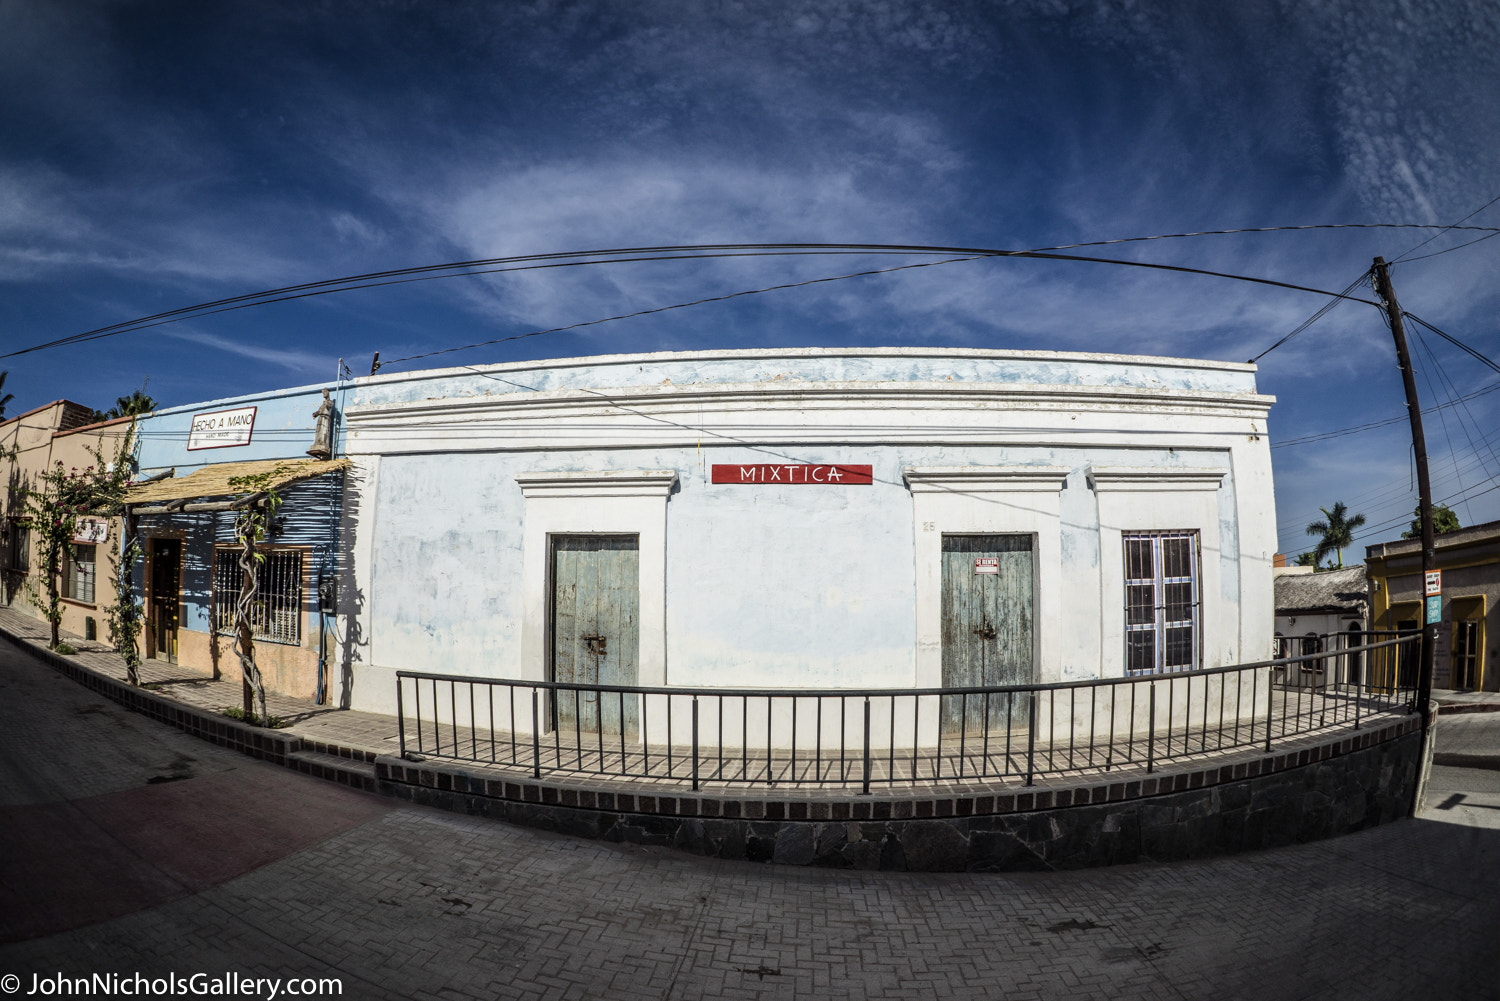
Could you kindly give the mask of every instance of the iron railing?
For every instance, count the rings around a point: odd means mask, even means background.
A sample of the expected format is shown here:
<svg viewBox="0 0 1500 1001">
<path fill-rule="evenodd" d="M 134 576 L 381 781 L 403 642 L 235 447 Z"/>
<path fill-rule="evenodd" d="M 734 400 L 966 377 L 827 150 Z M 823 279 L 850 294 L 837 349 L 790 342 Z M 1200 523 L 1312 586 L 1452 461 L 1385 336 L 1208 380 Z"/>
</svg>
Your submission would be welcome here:
<svg viewBox="0 0 1500 1001">
<path fill-rule="evenodd" d="M 1039 776 L 1143 765 L 1147 773 L 1171 759 L 1256 747 L 1338 726 L 1361 727 L 1369 718 L 1414 710 L 1418 633 L 1363 634 L 1370 642 L 1332 649 L 1339 640 L 1324 638 L 1329 650 L 1242 665 L 1151 676 L 963 689 L 785 690 L 590 685 L 398 671 L 399 746 L 403 756 L 430 756 L 544 772 L 690 783 L 692 789 L 724 784 L 842 786 L 914 785 L 969 780 L 1034 780 Z M 1302 665 L 1317 662 L 1320 683 L 1303 685 Z"/>
</svg>

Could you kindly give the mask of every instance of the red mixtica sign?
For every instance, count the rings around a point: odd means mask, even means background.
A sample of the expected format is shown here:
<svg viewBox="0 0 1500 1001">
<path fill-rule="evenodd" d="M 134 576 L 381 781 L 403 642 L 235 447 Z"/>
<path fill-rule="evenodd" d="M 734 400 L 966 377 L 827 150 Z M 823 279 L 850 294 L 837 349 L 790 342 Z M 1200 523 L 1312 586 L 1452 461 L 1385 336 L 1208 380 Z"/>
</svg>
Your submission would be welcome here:
<svg viewBox="0 0 1500 1001">
<path fill-rule="evenodd" d="M 797 484 L 869 485 L 873 482 L 872 465 L 864 464 L 713 464 L 711 482 L 717 484 Z"/>
</svg>

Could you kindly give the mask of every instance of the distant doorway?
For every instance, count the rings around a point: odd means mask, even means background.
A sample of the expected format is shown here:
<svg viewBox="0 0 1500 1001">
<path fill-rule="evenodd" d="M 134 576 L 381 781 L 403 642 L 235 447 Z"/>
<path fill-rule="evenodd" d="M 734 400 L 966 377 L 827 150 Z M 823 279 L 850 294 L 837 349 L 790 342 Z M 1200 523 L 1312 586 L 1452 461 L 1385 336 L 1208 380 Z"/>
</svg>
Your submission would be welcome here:
<svg viewBox="0 0 1500 1001">
<path fill-rule="evenodd" d="M 178 639 L 181 597 L 181 540 L 168 538 L 151 539 L 151 588 L 149 609 L 148 636 L 152 642 L 149 656 L 175 664 L 178 660 Z"/>
</svg>

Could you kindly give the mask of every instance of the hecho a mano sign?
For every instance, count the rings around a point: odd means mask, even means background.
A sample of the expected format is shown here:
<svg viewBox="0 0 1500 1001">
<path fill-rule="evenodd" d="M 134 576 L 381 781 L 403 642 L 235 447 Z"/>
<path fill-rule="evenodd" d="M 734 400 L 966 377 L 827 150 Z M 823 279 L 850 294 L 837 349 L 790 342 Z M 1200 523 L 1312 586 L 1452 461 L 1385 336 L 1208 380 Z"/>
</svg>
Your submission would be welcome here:
<svg viewBox="0 0 1500 1001">
<path fill-rule="evenodd" d="M 248 445 L 251 441 L 257 408 L 253 406 L 243 408 L 193 415 L 187 450 L 197 450 Z"/>
<path fill-rule="evenodd" d="M 870 485 L 873 481 L 871 464 L 713 464 L 711 482 L 716 484 L 795 485 Z"/>
<path fill-rule="evenodd" d="M 78 517 L 75 523 L 73 542 L 81 544 L 99 544 L 107 541 L 109 524 L 106 519 L 94 517 Z"/>
</svg>

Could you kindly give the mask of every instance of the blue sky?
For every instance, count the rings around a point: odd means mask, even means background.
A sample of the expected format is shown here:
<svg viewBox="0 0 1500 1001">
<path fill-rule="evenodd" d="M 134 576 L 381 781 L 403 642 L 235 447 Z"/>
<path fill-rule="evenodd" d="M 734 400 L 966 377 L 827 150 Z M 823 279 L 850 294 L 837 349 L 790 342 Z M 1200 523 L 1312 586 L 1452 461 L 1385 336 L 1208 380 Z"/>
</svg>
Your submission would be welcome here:
<svg viewBox="0 0 1500 1001">
<path fill-rule="evenodd" d="M 1388 3 L 870 2 L 366 3 L 0 1 L 0 345 L 9 350 L 205 300 L 342 275 L 502 255 L 661 244 L 740 242 L 890 242 L 1026 249 L 1129 236 L 1310 223 L 1454 223 L 1500 194 L 1500 6 L 1486 0 Z M 1097 350 L 1246 360 L 1323 306 L 1323 297 L 1222 280 L 1087 264 L 989 259 L 776 292 L 443 357 L 465 363 L 635 350 L 850 344 Z M 759 259 L 621 265 L 451 279 L 274 304 L 5 360 L 12 414 L 62 396 L 103 408 L 150 377 L 149 392 L 166 405 L 331 379 L 339 356 L 364 373 L 375 350 L 386 359 L 751 288 L 899 263 L 888 258 Z M 1372 307 L 1345 303 L 1262 362 L 1261 390 L 1276 395 L 1272 444 L 1404 414 L 1388 329 Z M 1337 499 L 1370 518 L 1365 543 L 1397 536 L 1414 501 L 1405 424 L 1275 450 L 1281 547 L 1295 553 L 1310 542 L 1301 529 Z M 1342 290 L 1379 254 L 1394 260 L 1437 230 L 1319 230 L 1134 243 L 1099 252 Z M 1500 357 L 1500 238 L 1396 267 L 1401 304 L 1493 358 Z M 1435 488 L 1466 524 L 1500 518 L 1499 391 L 1428 418 Z M 1499 378 L 1430 335 L 1416 349 L 1424 403 L 1486 388 Z M 1453 230 L 1414 252 L 1430 255 L 1485 234 Z M 1500 226 L 1500 202 L 1466 224 Z"/>
</svg>

